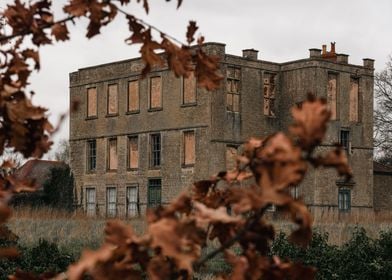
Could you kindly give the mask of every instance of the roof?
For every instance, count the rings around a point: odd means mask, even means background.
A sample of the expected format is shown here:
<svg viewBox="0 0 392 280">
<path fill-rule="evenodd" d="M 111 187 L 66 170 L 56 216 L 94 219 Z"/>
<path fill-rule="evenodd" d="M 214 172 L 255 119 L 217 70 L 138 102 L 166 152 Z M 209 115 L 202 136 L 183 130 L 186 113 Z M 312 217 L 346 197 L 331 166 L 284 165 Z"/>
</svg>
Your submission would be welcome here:
<svg viewBox="0 0 392 280">
<path fill-rule="evenodd" d="M 373 164 L 373 171 L 374 173 L 385 174 L 391 174 L 392 176 L 392 166 L 390 166 L 374 161 Z"/>
<path fill-rule="evenodd" d="M 64 162 L 58 161 L 42 160 L 38 159 L 34 159 L 28 161 L 17 170 L 14 174 L 17 179 L 25 179 L 34 180 L 39 189 L 42 188 L 45 182 L 49 177 L 51 173 L 51 169 L 56 168 L 65 168 L 68 166 Z"/>
</svg>

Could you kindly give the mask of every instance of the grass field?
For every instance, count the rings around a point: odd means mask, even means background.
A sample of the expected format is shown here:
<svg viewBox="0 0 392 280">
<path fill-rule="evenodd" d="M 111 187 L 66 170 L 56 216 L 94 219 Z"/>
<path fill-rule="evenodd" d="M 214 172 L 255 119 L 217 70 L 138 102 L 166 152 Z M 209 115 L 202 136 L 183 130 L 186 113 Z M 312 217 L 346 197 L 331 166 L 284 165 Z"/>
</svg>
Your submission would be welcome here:
<svg viewBox="0 0 392 280">
<path fill-rule="evenodd" d="M 90 218 L 79 212 L 72 213 L 46 208 L 35 209 L 27 208 L 14 209 L 12 217 L 8 224 L 9 228 L 20 238 L 19 244 L 24 245 L 29 245 L 36 244 L 40 238 L 57 243 L 60 247 L 65 249 L 77 257 L 83 248 L 96 248 L 103 242 L 103 233 L 106 220 L 102 218 Z M 377 238 L 381 231 L 385 231 L 392 228 L 392 212 L 384 212 L 374 213 L 370 212 L 342 214 L 335 210 L 321 211 L 313 211 L 312 212 L 314 219 L 314 227 L 323 232 L 328 232 L 330 244 L 340 245 L 347 241 L 351 236 L 356 227 L 360 226 L 364 227 L 370 237 Z M 285 219 L 280 218 L 278 219 L 272 219 L 277 231 L 289 232 L 294 226 L 291 222 Z M 138 218 L 125 221 L 131 224 L 136 232 L 140 234 L 144 232 L 145 223 L 143 218 Z"/>
</svg>

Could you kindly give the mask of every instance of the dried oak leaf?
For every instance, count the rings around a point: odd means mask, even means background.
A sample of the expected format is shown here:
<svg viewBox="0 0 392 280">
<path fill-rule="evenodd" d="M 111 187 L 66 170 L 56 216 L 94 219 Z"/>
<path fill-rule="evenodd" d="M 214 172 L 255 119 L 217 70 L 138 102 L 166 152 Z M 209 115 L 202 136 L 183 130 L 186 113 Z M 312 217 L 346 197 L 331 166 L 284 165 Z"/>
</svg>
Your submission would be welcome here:
<svg viewBox="0 0 392 280">
<path fill-rule="evenodd" d="M 189 48 L 185 47 L 179 47 L 174 44 L 166 38 L 163 38 L 161 45 L 162 49 L 164 49 L 168 61 L 169 69 L 173 71 L 177 77 L 183 76 L 188 78 L 190 74 L 194 69 L 192 62 L 192 56 Z"/>
<path fill-rule="evenodd" d="M 219 69 L 219 62 L 220 60 L 218 56 L 206 55 L 200 47 L 196 52 L 196 54 L 192 56 L 193 61 L 196 65 L 195 70 L 195 75 L 197 79 L 198 85 L 199 87 L 203 87 L 209 90 L 213 90 L 219 88 L 220 82 L 224 77 L 218 73 Z"/>
<path fill-rule="evenodd" d="M 341 147 L 336 147 L 335 149 L 330 151 L 326 154 L 322 156 L 317 157 L 315 160 L 315 165 L 317 166 L 332 167 L 336 168 L 339 175 L 342 176 L 346 176 L 347 179 L 350 179 L 352 176 L 352 170 L 349 165 L 347 157 L 345 153 L 342 149 Z"/>
<path fill-rule="evenodd" d="M 311 240 L 312 236 L 312 223 L 313 221 L 311 215 L 306 206 L 302 201 L 293 200 L 287 205 L 286 209 L 291 213 L 292 220 L 300 227 L 294 231 L 290 235 L 290 241 L 303 247 L 307 246 Z"/>
<path fill-rule="evenodd" d="M 52 34 L 58 42 L 59 41 L 64 41 L 69 40 L 69 32 L 65 23 L 56 23 L 52 26 L 51 30 Z"/>
<path fill-rule="evenodd" d="M 187 28 L 186 36 L 188 44 L 191 44 L 195 39 L 194 40 L 194 35 L 198 28 L 195 21 L 189 21 L 189 24 Z"/>
<path fill-rule="evenodd" d="M 242 221 L 241 217 L 228 215 L 228 213 L 227 208 L 222 206 L 216 209 L 209 208 L 205 205 L 196 201 L 193 204 L 195 210 L 195 214 L 194 214 L 196 221 L 196 222 L 199 227 L 204 227 L 208 225 L 209 224 L 213 224 L 217 223 L 228 224 L 234 223 L 235 224 L 240 224 Z"/>
<path fill-rule="evenodd" d="M 105 244 L 100 248 L 96 251 L 84 250 L 78 262 L 69 266 L 68 268 L 67 275 L 69 280 L 79 280 L 83 279 L 85 273 L 94 271 L 95 267 L 108 262 L 112 258 L 114 253 L 114 249 L 113 245 Z"/>
<path fill-rule="evenodd" d="M 294 124 L 290 128 L 290 132 L 294 135 L 299 138 L 299 145 L 303 148 L 308 151 L 312 151 L 314 147 L 321 143 L 325 135 L 327 127 L 327 122 L 329 121 L 331 113 L 327 107 L 326 101 L 323 99 L 317 99 L 310 95 L 309 95 L 307 100 L 299 106 L 294 106 L 291 110 L 294 120 Z"/>
<path fill-rule="evenodd" d="M 147 272 L 148 276 L 148 279 L 155 280 L 169 279 L 173 279 L 173 273 L 174 275 L 173 266 L 168 258 L 163 256 L 160 254 L 153 257 L 148 264 Z"/>
<path fill-rule="evenodd" d="M 230 275 L 228 276 L 230 277 L 226 277 L 223 279 L 238 280 L 246 280 L 246 273 L 249 267 L 248 259 L 244 256 L 237 256 L 231 252 L 227 250 L 226 250 L 224 255 L 227 262 L 232 266 L 232 270 Z"/>
<path fill-rule="evenodd" d="M 272 188 L 276 190 L 281 190 L 291 185 L 296 185 L 300 183 L 304 177 L 307 167 L 306 163 L 302 158 L 300 148 L 295 146 L 291 140 L 283 133 L 279 132 L 271 136 L 265 140 L 264 145 L 262 149 L 258 149 L 256 155 L 258 159 L 261 159 L 261 163 L 257 164 L 254 168 L 256 173 L 259 184 L 262 188 Z"/>
<path fill-rule="evenodd" d="M 203 236 L 198 236 L 200 231 L 195 224 L 184 223 L 172 218 L 163 218 L 158 221 L 149 225 L 148 231 L 151 236 L 151 246 L 154 248 L 160 248 L 163 255 L 173 259 L 179 270 L 184 270 L 191 276 L 193 269 L 192 264 L 200 257 L 201 251 L 201 247 L 199 243 L 203 240 Z M 200 242 L 195 242 L 197 240 Z"/>
</svg>

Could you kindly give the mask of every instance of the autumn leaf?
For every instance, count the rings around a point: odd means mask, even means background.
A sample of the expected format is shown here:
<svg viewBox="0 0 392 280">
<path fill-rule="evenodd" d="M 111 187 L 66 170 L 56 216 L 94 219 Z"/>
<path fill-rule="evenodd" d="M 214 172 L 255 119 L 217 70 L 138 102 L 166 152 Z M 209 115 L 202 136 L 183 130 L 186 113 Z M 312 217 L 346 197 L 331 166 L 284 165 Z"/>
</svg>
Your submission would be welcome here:
<svg viewBox="0 0 392 280">
<path fill-rule="evenodd" d="M 196 26 L 196 22 L 194 21 L 190 21 L 188 26 L 187 29 L 186 36 L 188 44 L 191 44 L 195 39 L 194 40 L 194 35 L 198 28 L 198 26 Z"/>
<path fill-rule="evenodd" d="M 327 128 L 327 122 L 329 121 L 331 113 L 327 107 L 326 101 L 323 99 L 317 99 L 311 95 L 309 95 L 307 100 L 299 106 L 293 107 L 291 111 L 294 119 L 294 124 L 290 127 L 290 131 L 294 136 L 298 137 L 300 146 L 304 148 L 305 150 L 310 151 L 314 149 L 314 147 L 321 143 L 325 135 Z"/>
<path fill-rule="evenodd" d="M 57 23 L 52 26 L 52 34 L 58 42 L 59 41 L 64 41 L 69 40 L 69 33 L 66 25 L 64 24 L 66 23 Z"/>
</svg>

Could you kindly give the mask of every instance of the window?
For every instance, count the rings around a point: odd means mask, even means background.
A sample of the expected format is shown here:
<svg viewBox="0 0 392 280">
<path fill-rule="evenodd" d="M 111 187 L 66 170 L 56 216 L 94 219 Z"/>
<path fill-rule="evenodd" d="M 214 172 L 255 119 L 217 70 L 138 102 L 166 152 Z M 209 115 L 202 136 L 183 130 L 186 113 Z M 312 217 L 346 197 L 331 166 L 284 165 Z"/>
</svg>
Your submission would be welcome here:
<svg viewBox="0 0 392 280">
<path fill-rule="evenodd" d="M 106 192 L 106 213 L 108 217 L 114 217 L 116 216 L 117 204 L 117 196 L 116 187 L 107 187 Z"/>
<path fill-rule="evenodd" d="M 149 179 L 148 182 L 148 207 L 150 208 L 154 208 L 159 206 L 160 204 L 161 206 L 161 179 Z"/>
<path fill-rule="evenodd" d="M 187 78 L 184 77 L 182 81 L 183 81 L 182 89 L 183 93 L 183 98 L 182 103 L 185 104 L 192 104 L 196 103 L 196 79 L 194 75 L 194 72 L 191 72 L 189 77 Z"/>
<path fill-rule="evenodd" d="M 226 84 L 227 86 L 226 101 L 226 105 L 227 111 L 235 112 L 239 112 L 240 108 L 240 86 L 241 70 L 237 68 L 232 67 L 228 67 L 226 76 L 227 76 Z"/>
<path fill-rule="evenodd" d="M 139 215 L 139 209 L 138 200 L 139 202 L 138 195 L 138 187 L 136 186 L 128 186 L 126 190 L 126 199 L 127 213 L 127 217 L 135 217 Z"/>
<path fill-rule="evenodd" d="M 195 132 L 193 131 L 185 131 L 183 134 L 183 153 L 184 155 L 183 160 L 183 164 L 186 166 L 193 165 L 195 162 Z"/>
<path fill-rule="evenodd" d="M 277 75 L 270 73 L 264 73 L 263 88 L 264 105 L 263 108 L 264 115 L 267 116 L 275 117 L 275 76 Z"/>
<path fill-rule="evenodd" d="M 89 216 L 95 216 L 96 214 L 96 193 L 95 188 L 86 188 L 86 214 Z"/>
<path fill-rule="evenodd" d="M 95 87 L 93 88 L 88 88 L 87 91 L 87 117 L 96 117 L 97 115 L 97 91 Z"/>
<path fill-rule="evenodd" d="M 161 135 L 159 134 L 152 134 L 150 137 L 151 152 L 150 161 L 150 166 L 153 167 L 159 167 L 161 163 Z"/>
<path fill-rule="evenodd" d="M 87 141 L 87 171 L 92 172 L 96 170 L 96 140 L 91 140 Z"/>
<path fill-rule="evenodd" d="M 291 196 L 295 199 L 298 199 L 299 197 L 299 188 L 296 184 L 295 186 L 291 186 L 290 188 L 290 192 Z"/>
<path fill-rule="evenodd" d="M 115 138 L 111 139 L 109 139 L 108 144 L 108 163 L 107 161 L 108 166 L 107 170 L 117 170 L 118 159 L 117 158 L 117 139 Z"/>
<path fill-rule="evenodd" d="M 331 120 L 336 120 L 337 118 L 337 74 L 329 73 L 328 75 L 328 79 L 327 98 L 327 103 L 329 108 L 331 112 Z"/>
<path fill-rule="evenodd" d="M 130 81 L 128 84 L 128 112 L 135 112 L 139 111 L 139 81 L 137 80 L 133 81 Z"/>
<path fill-rule="evenodd" d="M 138 136 L 131 136 L 129 137 L 128 138 L 128 168 L 131 169 L 137 169 L 139 164 L 139 159 L 138 140 Z"/>
<path fill-rule="evenodd" d="M 349 121 L 354 122 L 358 122 L 358 111 L 359 87 L 359 79 L 355 78 L 351 78 L 350 86 L 349 109 Z"/>
<path fill-rule="evenodd" d="M 340 140 L 339 142 L 343 148 L 347 151 L 349 150 L 350 142 L 350 131 L 348 130 L 341 130 L 340 133 Z"/>
<path fill-rule="evenodd" d="M 150 78 L 150 109 L 158 109 L 162 108 L 162 102 L 161 81 L 161 77 L 154 77 Z"/>
<path fill-rule="evenodd" d="M 226 170 L 231 170 L 235 168 L 236 167 L 237 153 L 237 147 L 231 146 L 226 146 Z"/>
<path fill-rule="evenodd" d="M 114 115 L 118 114 L 118 85 L 116 84 L 112 84 L 108 86 L 107 106 L 107 114 L 110 115 Z"/>
<path fill-rule="evenodd" d="M 351 190 L 349 189 L 339 189 L 338 196 L 338 207 L 340 211 L 349 211 L 351 208 Z"/>
</svg>

